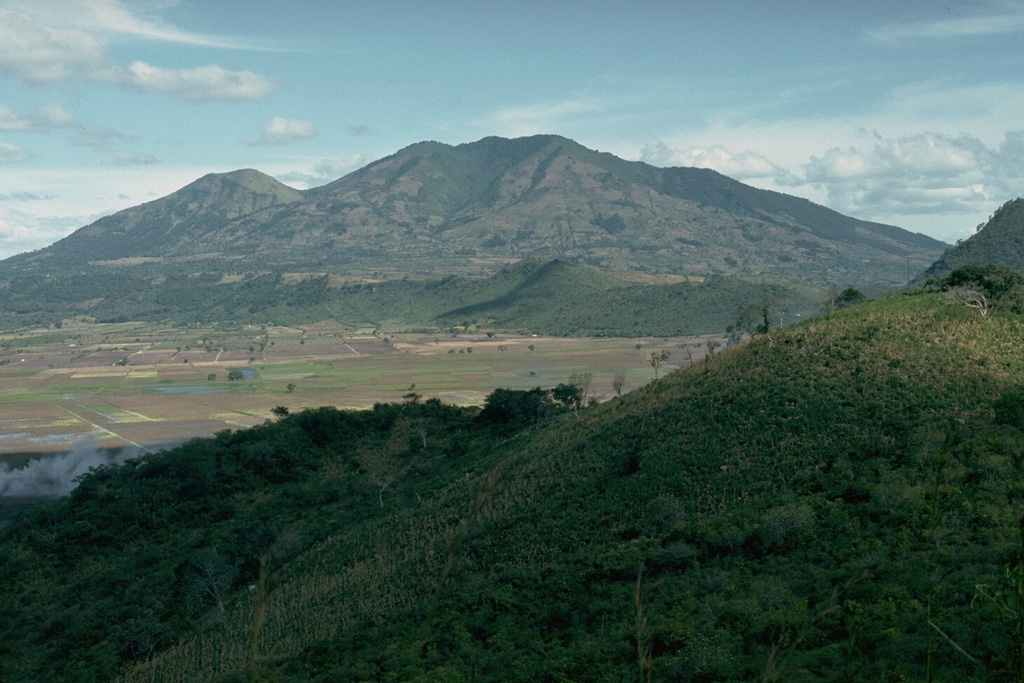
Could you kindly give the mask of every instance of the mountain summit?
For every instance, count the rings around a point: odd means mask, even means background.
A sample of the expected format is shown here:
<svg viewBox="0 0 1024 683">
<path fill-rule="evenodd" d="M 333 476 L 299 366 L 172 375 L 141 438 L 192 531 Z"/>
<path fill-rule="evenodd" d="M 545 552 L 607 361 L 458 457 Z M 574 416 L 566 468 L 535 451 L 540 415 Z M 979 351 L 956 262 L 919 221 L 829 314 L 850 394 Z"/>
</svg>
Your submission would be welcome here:
<svg viewBox="0 0 1024 683">
<path fill-rule="evenodd" d="M 708 169 L 659 168 L 591 150 L 563 137 L 542 135 L 516 139 L 492 137 L 456 146 L 432 142 L 419 142 L 324 186 L 300 192 L 254 170 L 205 176 L 172 195 L 104 218 L 42 251 L 9 259 L 5 264 L 16 269 L 142 260 L 165 263 L 203 259 L 232 269 L 265 268 L 324 270 L 358 267 L 393 271 L 476 270 L 530 257 L 561 258 L 605 269 L 704 275 L 752 276 L 764 273 L 786 274 L 817 282 L 892 286 L 904 281 L 908 253 L 919 271 L 934 262 L 946 244 L 896 227 L 853 219 L 803 199 L 750 187 Z"/>
</svg>

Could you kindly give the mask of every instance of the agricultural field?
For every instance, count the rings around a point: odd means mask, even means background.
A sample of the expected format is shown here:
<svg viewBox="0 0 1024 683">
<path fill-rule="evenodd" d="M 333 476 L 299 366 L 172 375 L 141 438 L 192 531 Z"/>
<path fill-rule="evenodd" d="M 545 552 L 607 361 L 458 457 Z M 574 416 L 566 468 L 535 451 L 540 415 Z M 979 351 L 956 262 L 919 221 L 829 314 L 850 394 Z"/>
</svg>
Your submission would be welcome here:
<svg viewBox="0 0 1024 683">
<path fill-rule="evenodd" d="M 302 327 L 258 326 L 176 326 L 141 323 L 105 324 L 68 323 L 61 327 L 0 334 L 0 460 L 15 468 L 38 454 L 67 451 L 85 440 L 94 448 L 151 450 L 273 419 L 276 406 L 295 412 L 307 407 L 367 408 L 378 402 L 400 401 L 411 392 L 455 404 L 480 404 L 493 389 L 548 387 L 590 374 L 589 395 L 600 400 L 615 396 L 614 376 L 624 374 L 623 392 L 637 388 L 655 378 L 650 353 L 668 352 L 661 373 L 704 358 L 711 342 L 722 343 L 721 337 L 625 338 L 568 338 L 490 334 L 476 329 L 458 333 L 384 333 L 370 326 L 356 327 L 327 322 Z"/>
</svg>

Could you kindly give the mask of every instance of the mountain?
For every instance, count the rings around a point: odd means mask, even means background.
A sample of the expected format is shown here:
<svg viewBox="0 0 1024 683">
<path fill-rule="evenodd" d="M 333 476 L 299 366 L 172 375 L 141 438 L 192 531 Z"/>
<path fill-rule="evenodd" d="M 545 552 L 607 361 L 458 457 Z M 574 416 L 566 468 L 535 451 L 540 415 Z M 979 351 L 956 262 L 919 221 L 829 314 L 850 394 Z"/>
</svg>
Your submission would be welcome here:
<svg viewBox="0 0 1024 683">
<path fill-rule="evenodd" d="M 103 218 L 47 248 L 0 262 L 0 272 L 81 267 L 90 264 L 117 267 L 143 263 L 214 270 L 259 271 L 267 270 L 380 272 L 393 274 L 492 271 L 503 263 L 529 258 L 558 258 L 609 270 L 750 277 L 772 272 L 820 283 L 888 288 L 905 281 L 908 253 L 917 271 L 932 263 L 947 245 L 922 235 L 845 216 L 802 199 L 753 188 L 709 170 L 690 168 L 659 168 L 594 151 L 562 137 L 543 135 L 517 139 L 489 138 L 455 147 L 430 141 L 415 144 L 322 187 L 299 193 L 254 170 L 207 176 L 165 198 Z"/>
<path fill-rule="evenodd" d="M 920 276 L 921 280 L 946 275 L 959 266 L 968 265 L 984 266 L 992 264 L 1011 268 L 1016 271 L 1024 273 L 1024 198 L 1018 198 L 1007 202 L 994 212 L 988 221 L 979 227 L 975 234 L 945 251 L 940 258 Z"/>
<path fill-rule="evenodd" d="M 1016 343 L 1024 317 L 997 311 L 987 320 L 936 293 L 891 295 L 761 336 L 607 403 L 587 408 L 557 398 L 567 391 L 495 391 L 482 411 L 417 398 L 353 413 L 315 407 L 263 425 L 88 473 L 67 500 L 41 505 L 0 530 L 0 679 L 7 681 L 351 681 L 693 680 L 698 681 L 1020 680 L 1023 612 L 1019 590 L 1024 570 L 1020 517 L 1024 493 L 1024 363 Z"/>
<path fill-rule="evenodd" d="M 240 218 L 273 206 L 303 201 L 303 194 L 258 171 L 249 169 L 220 174 L 208 174 L 169 196 L 119 212 L 80 229 L 46 249 L 14 257 L 0 263 L 0 267 L 8 265 L 17 270 L 41 270 L 49 268 L 78 267 L 90 264 L 108 264 L 135 260 L 177 260 L 195 256 L 215 255 L 220 248 L 217 243 L 223 240 L 226 227 Z"/>
</svg>

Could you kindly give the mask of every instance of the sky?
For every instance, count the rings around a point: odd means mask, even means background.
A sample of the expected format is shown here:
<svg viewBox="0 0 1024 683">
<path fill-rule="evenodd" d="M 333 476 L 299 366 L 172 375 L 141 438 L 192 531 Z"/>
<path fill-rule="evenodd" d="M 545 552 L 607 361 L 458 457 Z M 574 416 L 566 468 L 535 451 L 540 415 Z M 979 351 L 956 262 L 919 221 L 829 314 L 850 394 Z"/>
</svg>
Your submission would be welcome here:
<svg viewBox="0 0 1024 683">
<path fill-rule="evenodd" d="M 1024 194 L 1024 0 L 937 2 L 933 0 L 780 0 L 770 3 L 742 0 L 561 1 L 397 0 L 273 0 L 0 0 L 0 258 L 41 248 L 107 214 L 164 196 L 208 173 L 255 167 L 300 190 L 321 185 L 422 140 L 459 144 L 490 136 L 563 135 L 588 147 L 657 166 L 707 167 L 754 186 L 803 197 L 857 218 L 897 225 L 950 243 L 968 237 L 1004 202 Z"/>
</svg>

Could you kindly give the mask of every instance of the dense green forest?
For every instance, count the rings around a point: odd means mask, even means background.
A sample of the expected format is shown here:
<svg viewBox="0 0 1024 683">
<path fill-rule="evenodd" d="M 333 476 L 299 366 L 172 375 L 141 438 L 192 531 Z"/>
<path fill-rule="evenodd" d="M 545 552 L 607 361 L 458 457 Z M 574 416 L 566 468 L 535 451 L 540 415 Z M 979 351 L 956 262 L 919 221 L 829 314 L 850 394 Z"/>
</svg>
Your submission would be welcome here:
<svg viewBox="0 0 1024 683">
<path fill-rule="evenodd" d="M 731 322 L 737 309 L 769 300 L 792 318 L 817 312 L 824 293 L 809 285 L 781 278 L 752 280 L 718 277 L 699 282 L 655 284 L 629 282 L 592 268 L 551 260 L 530 260 L 510 265 L 489 278 L 452 276 L 435 279 L 396 279 L 373 282 L 333 283 L 325 273 L 299 277 L 276 272 L 245 276 L 222 272 L 199 273 L 141 266 L 114 272 L 97 268 L 62 275 L 14 274 L 0 280 L 0 316 L 6 328 L 57 324 L 64 320 L 83 317 L 100 322 L 149 321 L 247 323 L 297 325 L 331 319 L 355 325 L 369 323 L 388 329 L 447 328 L 472 323 L 503 331 L 575 336 L 673 336 L 723 331 Z"/>
<path fill-rule="evenodd" d="M 986 316 L 947 291 L 891 295 L 771 332 L 605 404 L 587 407 L 586 384 L 576 377 L 553 390 L 495 391 L 482 409 L 453 407 L 414 396 L 361 413 L 309 408 L 255 428 L 194 441 L 174 450 L 90 472 L 68 499 L 37 505 L 0 530 L 0 681 L 490 681 L 525 680 L 860 681 L 1024 681 L 1024 569 L 1021 530 L 1024 519 L 1024 318 L 1016 305 L 1022 278 L 996 269 L 960 272 L 934 290 L 967 286 L 986 295 L 992 307 Z"/>
</svg>

